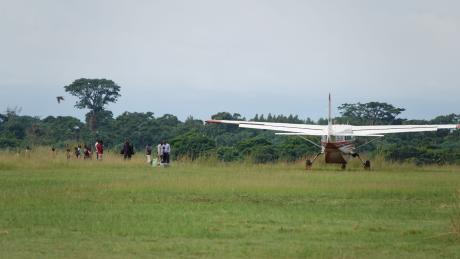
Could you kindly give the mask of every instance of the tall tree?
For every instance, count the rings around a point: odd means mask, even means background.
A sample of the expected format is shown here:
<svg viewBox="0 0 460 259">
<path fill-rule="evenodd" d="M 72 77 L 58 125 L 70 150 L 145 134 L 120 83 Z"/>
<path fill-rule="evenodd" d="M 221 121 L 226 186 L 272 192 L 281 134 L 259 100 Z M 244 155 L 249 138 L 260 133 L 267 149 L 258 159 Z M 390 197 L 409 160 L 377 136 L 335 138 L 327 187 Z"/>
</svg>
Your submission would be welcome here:
<svg viewBox="0 0 460 259">
<path fill-rule="evenodd" d="M 94 131 L 97 125 L 96 123 L 97 113 L 104 111 L 104 106 L 112 102 L 116 102 L 121 95 L 119 94 L 120 88 L 114 81 L 105 79 L 90 79 L 82 78 L 76 80 L 71 84 L 64 87 L 66 92 L 70 93 L 71 95 L 75 96 L 80 99 L 76 102 L 75 107 L 82 109 L 86 108 L 90 110 L 90 115 L 87 117 L 90 117 L 90 129 Z"/>
<path fill-rule="evenodd" d="M 395 118 L 406 109 L 401 108 L 397 108 L 390 104 L 377 102 L 363 103 L 365 104 L 359 103 L 351 104 L 345 103 L 338 107 L 339 110 L 343 118 L 336 118 L 342 123 L 348 122 L 354 124 L 368 124 L 372 125 L 391 124 L 400 124 L 403 120 Z"/>
</svg>

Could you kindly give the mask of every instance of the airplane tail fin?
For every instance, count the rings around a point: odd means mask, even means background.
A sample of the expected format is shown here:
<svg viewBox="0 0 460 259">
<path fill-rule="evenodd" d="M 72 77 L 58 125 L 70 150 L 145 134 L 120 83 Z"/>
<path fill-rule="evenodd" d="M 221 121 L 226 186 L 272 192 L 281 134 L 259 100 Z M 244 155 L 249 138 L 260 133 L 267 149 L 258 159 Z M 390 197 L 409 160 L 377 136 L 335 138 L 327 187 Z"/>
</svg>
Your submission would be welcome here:
<svg viewBox="0 0 460 259">
<path fill-rule="evenodd" d="M 328 114 L 328 123 L 327 138 L 327 142 L 331 141 L 330 140 L 330 137 L 332 129 L 332 110 L 331 99 L 331 95 L 329 92 L 329 97 Z"/>
<path fill-rule="evenodd" d="M 329 100 L 328 115 L 328 125 L 332 125 L 332 110 L 331 99 L 331 95 L 329 92 Z"/>
</svg>

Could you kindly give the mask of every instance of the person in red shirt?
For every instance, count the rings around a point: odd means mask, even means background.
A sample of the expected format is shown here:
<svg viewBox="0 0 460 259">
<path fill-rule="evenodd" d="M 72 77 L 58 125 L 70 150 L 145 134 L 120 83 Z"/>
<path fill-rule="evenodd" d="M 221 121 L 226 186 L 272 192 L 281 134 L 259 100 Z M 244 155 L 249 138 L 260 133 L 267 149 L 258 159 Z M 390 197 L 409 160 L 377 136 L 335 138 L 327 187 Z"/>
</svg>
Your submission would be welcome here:
<svg viewBox="0 0 460 259">
<path fill-rule="evenodd" d="M 103 154 L 103 142 L 102 140 L 98 140 L 96 145 L 96 149 L 97 155 L 98 160 L 102 160 Z"/>
</svg>

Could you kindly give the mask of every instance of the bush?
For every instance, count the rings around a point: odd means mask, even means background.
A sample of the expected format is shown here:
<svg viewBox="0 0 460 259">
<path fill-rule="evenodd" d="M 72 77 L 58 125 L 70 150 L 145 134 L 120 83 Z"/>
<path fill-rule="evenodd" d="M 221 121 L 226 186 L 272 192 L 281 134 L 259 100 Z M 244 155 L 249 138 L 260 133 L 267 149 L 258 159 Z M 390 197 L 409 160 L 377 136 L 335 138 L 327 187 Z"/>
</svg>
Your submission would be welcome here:
<svg viewBox="0 0 460 259">
<path fill-rule="evenodd" d="M 217 149 L 217 155 L 218 159 L 225 162 L 229 162 L 243 159 L 243 158 L 236 148 L 232 147 L 221 147 Z"/>
<path fill-rule="evenodd" d="M 209 151 L 215 148 L 215 144 L 214 141 L 202 135 L 197 132 L 191 132 L 178 136 L 171 141 L 171 152 L 175 158 L 180 157 L 187 157 L 194 160 L 203 155 L 209 153 Z"/>
<path fill-rule="evenodd" d="M 248 154 L 252 153 L 255 148 L 258 147 L 270 146 L 271 144 L 268 140 L 262 137 L 255 137 L 253 138 L 241 141 L 242 142 L 238 143 L 236 147 L 240 153 L 245 155 Z"/>
<path fill-rule="evenodd" d="M 0 135 L 0 148 L 10 148 L 17 147 L 20 145 L 20 141 L 13 136 L 4 136 Z"/>
<path fill-rule="evenodd" d="M 277 148 L 280 158 L 284 160 L 289 162 L 293 162 L 298 160 L 304 157 L 308 154 L 318 153 L 319 149 L 306 141 L 298 137 L 294 138 L 288 136 L 284 141 L 277 146 Z"/>
<path fill-rule="evenodd" d="M 275 149 L 271 146 L 257 146 L 252 150 L 251 154 L 252 158 L 255 163 L 264 163 L 273 162 L 277 160 L 279 156 L 278 155 Z"/>
</svg>

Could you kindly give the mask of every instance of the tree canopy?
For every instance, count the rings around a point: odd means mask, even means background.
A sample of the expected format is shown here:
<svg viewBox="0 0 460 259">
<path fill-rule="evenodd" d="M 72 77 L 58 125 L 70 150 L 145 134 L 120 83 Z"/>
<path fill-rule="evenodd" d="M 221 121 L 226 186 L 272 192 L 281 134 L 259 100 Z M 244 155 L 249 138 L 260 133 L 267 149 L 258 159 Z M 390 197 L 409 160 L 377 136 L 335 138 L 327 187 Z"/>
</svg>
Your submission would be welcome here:
<svg viewBox="0 0 460 259">
<path fill-rule="evenodd" d="M 401 120 L 396 119 L 398 115 L 406 109 L 402 108 L 397 108 L 390 104 L 378 102 L 370 102 L 368 103 L 357 103 L 351 104 L 345 103 L 338 107 L 341 115 L 340 121 L 343 123 L 348 123 L 356 125 L 362 125 L 366 124 L 373 125 L 396 124 L 400 124 Z"/>
<path fill-rule="evenodd" d="M 112 102 L 116 102 L 121 95 L 119 94 L 120 88 L 114 81 L 105 79 L 90 79 L 82 78 L 76 80 L 72 83 L 70 85 L 64 86 L 66 92 L 70 93 L 71 95 L 75 96 L 80 99 L 76 102 L 75 107 L 82 109 L 86 108 L 92 111 L 97 112 L 104 110 L 104 106 Z"/>
<path fill-rule="evenodd" d="M 83 78 L 75 80 L 72 84 L 64 86 L 65 91 L 78 98 L 79 99 L 74 106 L 80 109 L 89 109 L 90 111 L 86 116 L 91 130 L 94 131 L 98 126 L 98 117 L 106 117 L 107 114 L 103 114 L 105 110 L 105 106 L 109 103 L 116 102 L 121 95 L 119 94 L 120 88 L 114 81 L 105 79 L 90 79 Z"/>
</svg>

